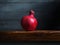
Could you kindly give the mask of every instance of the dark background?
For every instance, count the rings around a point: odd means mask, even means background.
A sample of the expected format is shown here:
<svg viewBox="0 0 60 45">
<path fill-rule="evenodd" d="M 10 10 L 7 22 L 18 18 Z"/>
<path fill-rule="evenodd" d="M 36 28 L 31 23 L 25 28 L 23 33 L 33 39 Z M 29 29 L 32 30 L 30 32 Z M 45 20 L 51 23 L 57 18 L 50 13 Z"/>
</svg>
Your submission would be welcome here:
<svg viewBox="0 0 60 45">
<path fill-rule="evenodd" d="M 0 45 L 60 45 L 60 43 L 56 42 L 58 43 L 50 42 L 46 43 L 48 42 L 40 42 L 42 43 L 36 42 L 38 43 L 34 42 L 27 42 L 29 43 L 23 42 L 25 43 L 19 42 L 21 43 L 0 43 Z"/>
<path fill-rule="evenodd" d="M 35 17 L 37 18 L 38 22 L 37 30 L 38 29 L 60 29 L 60 1 L 58 0 L 0 0 L 0 30 L 4 30 L 17 29 L 24 29 L 21 27 L 21 23 L 20 22 L 22 17 L 28 14 L 29 10 L 32 9 L 35 11 Z"/>
<path fill-rule="evenodd" d="M 21 23 L 20 22 L 22 17 L 28 14 L 29 10 L 32 9 L 35 11 L 35 17 L 37 18 L 38 22 L 37 30 L 38 29 L 60 29 L 60 1 L 58 0 L 0 0 L 0 30 L 4 30 L 17 29 L 24 29 L 21 27 Z"/>
<path fill-rule="evenodd" d="M 52 30 L 57 29 L 59 30 L 60 28 L 60 1 L 58 0 L 0 0 L 0 31 L 3 31 L 15 29 L 23 29 L 21 26 L 20 22 L 22 17 L 28 14 L 28 11 L 31 9 L 35 10 L 35 16 L 38 21 L 38 24 L 37 29 L 54 29 Z M 34 43 L 30 42 L 32 43 L 0 43 L 2 45 L 6 45 L 4 44 L 9 45 L 18 45 L 16 44 L 21 45 L 32 45 L 30 44 L 35 45 L 41 45 L 39 44 L 43 45 L 45 44 L 46 45 L 50 45 L 48 44 L 53 45 L 53 44 L 56 45 L 60 45 L 57 43 Z"/>
</svg>

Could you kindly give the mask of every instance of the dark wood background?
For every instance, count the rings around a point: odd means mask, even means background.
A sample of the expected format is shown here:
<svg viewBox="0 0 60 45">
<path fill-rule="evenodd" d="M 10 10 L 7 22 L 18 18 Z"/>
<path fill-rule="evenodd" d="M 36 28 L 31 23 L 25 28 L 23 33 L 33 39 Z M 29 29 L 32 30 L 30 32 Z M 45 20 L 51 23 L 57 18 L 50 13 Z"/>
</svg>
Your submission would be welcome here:
<svg viewBox="0 0 60 45">
<path fill-rule="evenodd" d="M 35 10 L 35 17 L 37 18 L 38 22 L 37 30 L 38 29 L 60 29 L 60 15 L 59 17 L 60 11 L 60 2 L 57 0 L 58 1 L 54 0 L 37 0 L 39 1 L 35 0 L 37 1 L 33 0 L 0 0 L 0 28 L 1 30 L 5 30 L 18 29 L 23 29 L 21 26 L 20 22 L 22 17 L 28 14 L 29 10 L 31 9 Z"/>
</svg>

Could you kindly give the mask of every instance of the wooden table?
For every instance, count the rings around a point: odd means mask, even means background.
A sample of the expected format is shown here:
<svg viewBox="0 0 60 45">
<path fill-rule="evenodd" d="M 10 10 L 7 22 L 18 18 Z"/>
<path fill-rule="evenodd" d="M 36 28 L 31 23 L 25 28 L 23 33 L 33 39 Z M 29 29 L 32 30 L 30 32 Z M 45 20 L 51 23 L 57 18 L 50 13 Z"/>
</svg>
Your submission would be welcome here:
<svg viewBox="0 0 60 45">
<path fill-rule="evenodd" d="M 53 30 L 55 31 L 51 30 L 38 30 L 36 31 L 0 31 L 0 41 L 60 41 L 60 31 Z"/>
</svg>

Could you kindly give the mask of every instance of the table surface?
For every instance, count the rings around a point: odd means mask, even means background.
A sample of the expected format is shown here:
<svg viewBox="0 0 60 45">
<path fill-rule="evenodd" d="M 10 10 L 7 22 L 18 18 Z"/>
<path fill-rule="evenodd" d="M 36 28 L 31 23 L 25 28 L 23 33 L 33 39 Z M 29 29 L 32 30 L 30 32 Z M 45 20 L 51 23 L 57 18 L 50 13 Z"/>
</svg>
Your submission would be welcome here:
<svg viewBox="0 0 60 45">
<path fill-rule="evenodd" d="M 34 31 L 0 31 L 0 41 L 60 41 L 60 31 L 54 30 L 38 30 Z"/>
</svg>

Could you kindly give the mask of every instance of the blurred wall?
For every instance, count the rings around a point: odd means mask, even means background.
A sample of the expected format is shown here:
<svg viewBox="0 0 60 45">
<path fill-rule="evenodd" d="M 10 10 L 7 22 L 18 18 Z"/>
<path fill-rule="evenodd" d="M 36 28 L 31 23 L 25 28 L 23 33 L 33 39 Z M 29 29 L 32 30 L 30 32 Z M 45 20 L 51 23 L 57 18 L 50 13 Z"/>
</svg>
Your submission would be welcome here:
<svg viewBox="0 0 60 45">
<path fill-rule="evenodd" d="M 4 30 L 17 29 L 23 29 L 21 26 L 20 22 L 22 17 L 28 14 L 28 11 L 31 9 L 35 10 L 35 17 L 37 18 L 38 22 L 37 30 L 38 29 L 60 29 L 60 15 L 59 17 L 60 11 L 59 13 L 60 9 L 60 5 L 59 7 L 60 3 L 58 0 L 57 1 L 53 0 L 0 0 L 0 30 Z M 58 12 L 58 10 L 59 10 L 59 11 Z"/>
</svg>

